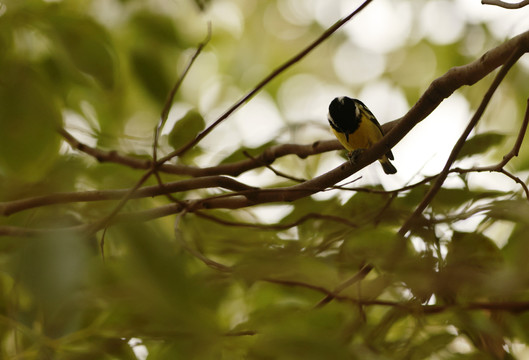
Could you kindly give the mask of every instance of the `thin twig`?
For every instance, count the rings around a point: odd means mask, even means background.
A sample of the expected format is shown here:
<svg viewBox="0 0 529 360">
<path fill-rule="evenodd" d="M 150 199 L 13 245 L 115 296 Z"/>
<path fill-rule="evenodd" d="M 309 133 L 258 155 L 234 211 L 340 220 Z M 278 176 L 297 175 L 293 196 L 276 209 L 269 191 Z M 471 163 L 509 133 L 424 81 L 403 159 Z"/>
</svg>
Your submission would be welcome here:
<svg viewBox="0 0 529 360">
<path fill-rule="evenodd" d="M 529 5 L 529 0 L 525 0 L 518 3 L 509 3 L 499 0 L 482 0 L 481 3 L 485 5 L 492 5 L 501 7 L 507 9 L 518 9 L 526 6 Z"/>
<path fill-rule="evenodd" d="M 243 151 L 243 154 L 247 157 L 251 159 L 256 162 L 261 162 L 263 166 L 264 166 L 270 170 L 276 175 L 299 183 L 306 181 L 306 179 L 294 177 L 282 172 L 277 170 L 270 165 L 265 163 L 254 157 L 250 155 L 247 151 Z"/>
<path fill-rule="evenodd" d="M 526 133 L 529 121 L 529 100 L 528 98 L 527 102 L 525 115 L 515 143 L 513 147 L 509 153 L 504 156 L 502 166 L 504 165 L 513 158 L 513 157 L 518 156 L 524 137 Z"/>
<path fill-rule="evenodd" d="M 502 67 L 494 79 L 474 115 L 464 131 L 453 148 L 442 171 L 439 175 L 434 183 L 415 210 L 400 229 L 398 233 L 400 236 L 404 236 L 411 227 L 413 223 L 422 213 L 431 202 L 436 195 L 449 174 L 450 168 L 456 159 L 466 140 L 470 133 L 481 118 L 492 96 L 510 69 L 516 62 L 522 54 L 519 48 L 515 48 L 507 62 Z"/>
<path fill-rule="evenodd" d="M 234 104 L 214 122 L 199 134 L 192 140 L 180 148 L 171 153 L 164 158 L 166 160 L 176 157 L 181 156 L 199 142 L 213 130 L 217 126 L 249 100 L 270 82 L 286 70 L 301 60 L 327 39 L 368 5 L 373 0 L 366 0 L 355 10 L 350 14 L 337 22 L 326 30 L 324 33 L 308 46 L 269 74 L 262 80 L 250 91 Z"/>
<path fill-rule="evenodd" d="M 229 226 L 250 228 L 264 230 L 286 230 L 292 228 L 312 219 L 330 221 L 343 224 L 356 229 L 358 225 L 344 218 L 336 216 L 314 213 L 309 213 L 290 223 L 282 224 L 267 224 L 251 223 L 237 222 L 223 219 L 197 210 L 194 214 L 202 218 L 224 225 Z"/>
<path fill-rule="evenodd" d="M 370 273 L 373 268 L 373 266 L 369 264 L 365 264 L 357 273 L 336 287 L 332 293 L 328 294 L 321 301 L 316 304 L 315 308 L 319 308 L 322 307 L 334 299 L 338 297 L 341 292 L 352 285 L 362 280 Z"/>
<path fill-rule="evenodd" d="M 295 280 L 264 278 L 261 281 L 287 286 L 291 286 L 300 287 L 316 291 L 321 293 L 327 295 L 324 300 L 330 297 L 335 300 L 350 302 L 357 305 L 366 306 L 376 306 L 397 307 L 403 310 L 415 313 L 427 314 L 431 315 L 454 309 L 473 311 L 482 310 L 501 310 L 516 313 L 529 311 L 529 301 L 516 301 L 488 302 L 484 301 L 464 303 L 457 303 L 437 305 L 424 305 L 419 303 L 415 300 L 407 301 L 395 301 L 371 299 L 358 299 L 337 294 L 336 291 L 331 291 L 323 287 Z M 352 282 L 349 286 L 356 282 L 354 276 L 345 283 Z M 319 304 L 315 307 L 323 306 Z"/>
<path fill-rule="evenodd" d="M 212 260 L 208 258 L 204 255 L 189 245 L 184 238 L 184 236 L 180 229 L 181 219 L 185 216 L 186 212 L 185 210 L 179 213 L 174 222 L 174 231 L 175 237 L 179 242 L 182 246 L 187 251 L 196 258 L 212 269 L 224 272 L 232 272 L 231 268 L 227 266 Z"/>
<path fill-rule="evenodd" d="M 211 22 L 208 22 L 207 27 L 207 33 L 206 37 L 198 46 L 189 61 L 183 72 L 178 79 L 169 93 L 161 113 L 160 119 L 154 131 L 153 151 L 152 155 L 154 164 L 157 162 L 157 152 L 159 137 L 162 130 L 168 118 L 169 114 L 175 95 L 183 82 L 186 76 L 203 49 L 209 42 L 211 38 Z"/>
<path fill-rule="evenodd" d="M 164 188 L 164 184 L 158 171 L 158 168 L 163 164 L 158 164 L 157 158 L 159 137 L 162 130 L 168 118 L 169 114 L 175 95 L 180 87 L 189 71 L 200 54 L 211 38 L 211 22 L 208 22 L 207 33 L 205 40 L 199 44 L 193 55 L 190 59 L 182 74 L 174 85 L 169 94 L 161 114 L 160 119 L 154 131 L 153 149 L 152 156 L 153 160 L 152 167 L 155 176 L 160 188 Z M 165 192 L 165 196 L 171 201 L 177 203 L 182 203 L 168 192 Z"/>
</svg>

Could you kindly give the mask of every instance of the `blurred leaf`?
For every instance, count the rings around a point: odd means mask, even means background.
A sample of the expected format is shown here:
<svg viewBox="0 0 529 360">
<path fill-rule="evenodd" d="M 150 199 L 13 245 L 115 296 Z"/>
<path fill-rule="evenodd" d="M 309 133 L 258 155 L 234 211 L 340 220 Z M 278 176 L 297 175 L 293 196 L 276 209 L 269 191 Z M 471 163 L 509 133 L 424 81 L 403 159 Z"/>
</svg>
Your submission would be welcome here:
<svg viewBox="0 0 529 360">
<path fill-rule="evenodd" d="M 83 291 L 87 280 L 90 250 L 83 238 L 72 233 L 58 232 L 30 243 L 23 249 L 19 255 L 20 262 L 19 266 L 22 282 L 35 298 L 36 304 L 44 317 L 45 332 L 48 336 L 56 337 L 75 330 L 82 314 L 81 309 L 75 299 Z M 55 219 L 55 226 L 60 225 L 60 220 Z"/>
<path fill-rule="evenodd" d="M 156 54 L 157 51 L 153 48 L 147 47 L 136 48 L 131 51 L 130 58 L 135 75 L 148 93 L 155 100 L 160 104 L 164 104 L 171 89 L 171 78 L 172 78 L 166 70 L 164 65 L 160 58 Z"/>
<path fill-rule="evenodd" d="M 493 132 L 484 133 L 478 134 L 469 139 L 465 142 L 463 147 L 459 153 L 457 158 L 458 160 L 475 155 L 484 153 L 491 148 L 498 145 L 505 139 L 505 135 L 499 133 Z"/>
<path fill-rule="evenodd" d="M 491 294 L 490 290 L 496 285 L 490 281 L 494 278 L 490 276 L 496 271 L 499 270 L 504 262 L 503 257 L 497 245 L 489 238 L 479 233 L 469 233 L 455 232 L 448 246 L 445 264 L 439 271 L 439 294 L 442 294 L 444 299 L 450 303 L 457 296 L 463 298 L 468 297 L 472 298 L 486 294 Z"/>
<path fill-rule="evenodd" d="M 219 164 L 223 164 L 235 162 L 243 160 L 247 160 L 248 158 L 244 153 L 246 152 L 255 157 L 261 154 L 265 150 L 270 147 L 277 144 L 275 140 L 270 141 L 265 143 L 257 147 L 252 148 L 243 146 L 241 146 L 234 152 L 223 159 Z"/>
<path fill-rule="evenodd" d="M 529 241 L 527 241 L 527 235 L 529 232 L 529 227 L 527 223 L 518 223 L 509 238 L 506 245 L 502 248 L 502 252 L 504 255 L 509 268 L 515 273 L 510 278 L 510 282 L 505 285 L 518 286 L 525 288 L 529 283 L 529 263 L 526 256 L 529 252 Z"/>
<path fill-rule="evenodd" d="M 432 206 L 439 212 L 443 212 L 449 210 L 456 209 L 469 202 L 472 203 L 478 200 L 491 198 L 492 199 L 504 196 L 504 192 L 489 190 L 475 190 L 452 188 L 441 188 L 432 202 Z"/>
<path fill-rule="evenodd" d="M 518 199 L 516 200 L 509 200 L 495 201 L 486 207 L 488 211 L 486 215 L 494 219 L 512 221 L 510 222 L 528 224 L 529 220 L 529 203 L 524 199 Z"/>
<path fill-rule="evenodd" d="M 197 6 L 201 11 L 205 11 L 209 6 L 212 0 L 193 0 Z"/>
<path fill-rule="evenodd" d="M 205 127 L 205 122 L 201 114 L 197 111 L 193 109 L 188 111 L 184 116 L 175 123 L 168 136 L 168 142 L 174 149 L 178 149 L 196 137 L 198 133 L 202 131 Z"/>
<path fill-rule="evenodd" d="M 255 340 L 250 349 L 249 358 L 254 359 L 314 359 L 350 359 L 349 352 L 341 337 L 342 331 L 346 325 L 347 317 L 342 307 L 329 306 L 322 309 L 307 311 L 301 311 L 287 305 L 264 309 L 255 322 L 261 325 L 259 335 Z M 250 325 L 254 320 L 252 315 Z"/>
<path fill-rule="evenodd" d="M 55 33 L 72 62 L 79 70 L 92 76 L 106 89 L 113 88 L 115 81 L 115 67 L 110 38 L 105 29 L 92 19 L 87 17 L 67 16 L 56 16 L 53 21 Z"/>
<path fill-rule="evenodd" d="M 137 27 L 137 31 L 141 33 L 141 37 L 148 38 L 150 42 L 158 41 L 166 43 L 168 46 L 173 47 L 178 44 L 179 39 L 176 32 L 173 19 L 167 16 L 150 12 L 146 12 L 143 10 L 136 13 L 131 20 L 131 25 Z"/>
<path fill-rule="evenodd" d="M 4 73 L 0 86 L 0 172 L 8 173 L 18 178 L 33 181 L 38 180 L 47 170 L 52 165 L 58 154 L 60 137 L 56 132 L 56 127 L 61 124 L 62 119 L 56 98 L 47 90 L 46 85 L 38 74 L 29 66 L 12 64 L 9 71 Z"/>
<path fill-rule="evenodd" d="M 427 339 L 415 346 L 410 349 L 410 352 L 407 358 L 411 360 L 420 360 L 429 358 L 437 352 L 442 350 L 448 346 L 455 338 L 456 336 L 452 334 L 444 333 L 439 334 L 435 334 L 428 337 Z"/>
<path fill-rule="evenodd" d="M 345 238 L 339 255 L 340 261 L 358 269 L 362 265 L 367 263 L 382 266 L 386 263 L 387 256 L 394 251 L 397 243 L 394 232 L 390 229 L 385 227 L 377 227 L 375 228 L 365 228 L 353 231 Z"/>
<path fill-rule="evenodd" d="M 387 309 L 384 315 L 379 321 L 365 336 L 366 342 L 372 346 L 377 347 L 383 344 L 386 338 L 392 331 L 396 331 L 400 333 L 400 337 L 406 336 L 403 332 L 402 324 L 398 324 L 401 320 L 406 321 L 407 312 L 403 309 L 396 307 Z M 404 328 L 409 327 L 409 325 L 404 325 Z M 393 329 L 394 326 L 399 329 Z"/>
<path fill-rule="evenodd" d="M 420 302 L 425 302 L 429 300 L 436 288 L 438 277 L 437 269 L 439 265 L 438 259 L 437 259 L 430 253 L 426 252 L 417 254 L 411 252 L 402 254 L 401 254 L 399 259 L 394 260 L 394 268 L 395 280 L 406 284 L 406 286 Z"/>
<path fill-rule="evenodd" d="M 330 289 L 339 283 L 336 271 L 329 263 L 321 259 L 301 255 L 294 252 L 287 252 L 279 250 L 268 251 L 264 249 L 262 251 L 251 254 L 249 254 L 235 266 L 235 272 L 237 276 L 250 282 L 264 278 L 305 283 Z"/>
<path fill-rule="evenodd" d="M 446 262 L 448 266 L 453 265 L 459 265 L 476 268 L 485 269 L 498 266 L 502 261 L 502 257 L 499 248 L 491 239 L 480 233 L 472 233 L 454 232 L 452 239 L 448 246 L 448 252 L 446 256 Z"/>
</svg>

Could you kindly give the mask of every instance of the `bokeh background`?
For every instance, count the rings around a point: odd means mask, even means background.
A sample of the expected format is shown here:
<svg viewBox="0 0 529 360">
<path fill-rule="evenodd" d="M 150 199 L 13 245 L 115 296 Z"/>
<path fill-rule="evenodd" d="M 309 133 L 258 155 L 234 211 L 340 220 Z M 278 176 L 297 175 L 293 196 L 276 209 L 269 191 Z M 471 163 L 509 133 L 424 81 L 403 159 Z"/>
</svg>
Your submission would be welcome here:
<svg viewBox="0 0 529 360">
<path fill-rule="evenodd" d="M 108 228 L 105 237 L 106 261 L 99 252 L 100 232 L 88 242 L 79 235 L 51 235 L 35 240 L 6 235 L 0 238 L 1 335 L 2 359 L 161 358 L 291 359 L 350 358 L 377 359 L 402 358 L 469 359 L 492 354 L 475 344 L 476 331 L 508 338 L 509 356 L 528 356 L 525 316 L 505 320 L 508 331 L 482 314 L 454 319 L 444 313 L 424 319 L 378 308 L 355 312 L 350 304 L 332 304 L 320 311 L 310 311 L 321 296 L 309 290 L 258 282 L 273 275 L 332 288 L 367 260 L 377 262 L 387 246 L 381 239 L 388 238 L 420 198 L 421 191 L 404 198 L 382 224 L 354 232 L 321 224 L 270 232 L 220 226 L 198 218 L 186 219 L 179 231 L 198 250 L 238 268 L 234 277 L 205 268 L 173 238 L 174 216 L 143 224 L 126 224 Z M 131 188 L 143 172 L 112 163 L 102 163 L 68 146 L 55 131 L 60 126 L 89 146 L 147 159 L 152 153 L 153 134 L 169 92 L 211 27 L 211 37 L 179 88 L 160 139 L 159 154 L 166 155 L 194 137 L 205 126 L 213 122 L 263 78 L 310 43 L 327 28 L 362 4 L 358 1 L 329 0 L 0 0 L 0 198 L 2 202 L 61 192 Z M 254 155 L 272 145 L 284 143 L 306 144 L 332 138 L 326 118 L 328 104 L 334 97 L 345 95 L 363 100 L 382 123 L 401 118 L 433 81 L 453 67 L 468 64 L 493 47 L 529 29 L 529 8 L 510 10 L 480 4 L 478 0 L 377 0 L 302 60 L 275 79 L 177 162 L 188 165 L 209 166 L 245 158 L 242 149 Z M 477 250 L 479 261 L 496 264 L 496 256 L 514 256 L 527 246 L 507 247 L 523 238 L 528 214 L 520 186 L 502 174 L 476 174 L 448 177 L 438 209 L 445 216 L 507 199 L 519 202 L 504 209 L 507 213 L 487 223 L 490 213 L 483 211 L 438 223 L 412 239 L 410 267 L 396 271 L 397 279 L 378 273 L 363 292 L 370 298 L 405 300 L 420 298 L 427 305 L 441 304 L 437 290 L 458 276 L 439 279 L 437 273 L 451 253 L 456 265 L 468 262 L 454 247 L 452 240 L 465 232 L 484 237 L 465 242 L 464 250 Z M 472 86 L 459 89 L 393 148 L 398 174 L 386 177 L 377 162 L 362 170 L 353 186 L 393 190 L 440 172 L 451 150 L 492 81 L 492 75 Z M 527 55 L 518 62 L 499 89 L 473 135 L 488 134 L 480 152 L 457 161 L 457 166 L 469 167 L 497 162 L 512 146 L 524 114 L 529 88 Z M 298 203 L 261 206 L 221 214 L 227 218 L 267 224 L 294 220 L 302 211 L 327 212 L 354 220 L 369 218 L 386 201 L 348 191 L 324 191 Z M 39 228 L 71 226 L 92 221 L 113 210 L 114 202 L 83 203 L 40 208 L 0 218 L 0 226 Z M 501 292 L 523 299 L 527 291 L 525 278 L 506 283 L 489 298 L 493 286 L 526 271 L 522 259 L 480 279 L 481 289 L 464 300 L 501 299 Z M 342 151 L 334 151 L 304 159 L 285 157 L 273 164 L 276 169 L 307 180 L 331 170 L 346 160 Z M 261 167 L 236 178 L 248 185 L 270 187 L 285 185 L 288 181 Z M 508 168 L 525 181 L 529 164 L 526 144 L 519 155 Z M 159 197 L 127 203 L 125 211 L 136 211 L 167 204 L 169 200 Z M 181 200 L 222 193 L 218 188 L 180 193 Z M 343 237 L 360 238 L 361 249 L 342 245 Z M 424 271 L 424 279 L 411 279 L 410 274 Z M 186 177 L 163 175 L 168 182 Z M 478 281 L 469 274 L 468 288 Z M 469 271 L 455 267 L 452 274 Z M 357 288 L 347 295 L 359 296 Z"/>
</svg>

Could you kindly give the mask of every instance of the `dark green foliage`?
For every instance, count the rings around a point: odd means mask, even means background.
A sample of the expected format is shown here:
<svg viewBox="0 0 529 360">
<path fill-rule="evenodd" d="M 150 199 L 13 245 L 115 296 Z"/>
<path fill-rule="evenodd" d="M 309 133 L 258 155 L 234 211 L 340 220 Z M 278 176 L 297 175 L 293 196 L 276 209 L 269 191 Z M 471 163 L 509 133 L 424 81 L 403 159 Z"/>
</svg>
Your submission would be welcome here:
<svg viewBox="0 0 529 360">
<path fill-rule="evenodd" d="M 195 110 L 189 110 L 183 117 L 177 121 L 171 130 L 168 137 L 168 142 L 174 149 L 178 149 L 187 143 L 195 138 L 197 134 L 205 128 L 205 122 L 203 118 L 199 112 Z"/>
<path fill-rule="evenodd" d="M 464 146 L 458 155 L 458 159 L 461 159 L 475 155 L 484 153 L 493 147 L 499 145 L 506 137 L 502 134 L 489 132 L 476 135 L 466 141 Z"/>
<path fill-rule="evenodd" d="M 345 48 L 363 52 L 355 37 L 341 30 L 271 83 L 263 91 L 286 130 L 276 138 L 260 139 L 261 146 L 250 147 L 231 116 L 182 157 L 166 162 L 171 171 L 158 173 L 164 183 L 186 181 L 193 190 L 129 199 L 115 217 L 107 218 L 117 207 L 116 191 L 130 190 L 151 167 L 153 134 L 168 95 L 205 34 L 208 20 L 212 19 L 212 36 L 179 88 L 170 110 L 192 109 L 163 132 L 158 144 L 158 158 L 186 145 L 269 72 L 323 32 L 322 17 L 303 18 L 308 2 L 183 0 L 169 1 L 126 0 L 82 1 L 1 0 L 0 5 L 0 359 L 137 359 L 136 351 L 143 346 L 150 359 L 316 359 L 410 360 L 433 359 L 512 359 L 529 341 L 529 203 L 521 186 L 529 163 L 525 143 L 514 162 L 505 167 L 519 180 L 511 187 L 480 181 L 486 172 L 452 174 L 404 238 L 397 234 L 437 179 L 421 182 L 423 174 L 408 174 L 405 167 L 416 159 L 402 157 L 393 149 L 400 164 L 397 176 L 380 180 L 362 168 L 362 182 L 377 181 L 358 189 L 310 189 L 319 194 L 288 202 L 297 182 L 318 176 L 344 152 L 266 157 L 285 143 L 309 144 L 330 138 L 323 106 L 319 117 L 299 120 L 295 114 L 324 91 L 346 89 L 352 93 L 370 93 L 369 84 L 388 83 L 412 105 L 436 76 L 478 58 L 463 52 L 475 39 L 465 32 L 451 44 L 439 45 L 418 35 L 402 46 L 380 56 L 386 68 L 365 84 L 344 79 L 335 70 L 335 55 Z M 455 167 L 478 158 L 481 165 L 499 159 L 513 147 L 529 88 L 526 69 L 515 66 L 515 76 L 507 77 L 484 120 L 494 120 L 502 132 L 489 131 L 487 122 L 465 143 Z M 490 83 L 486 79 L 459 91 L 472 109 L 477 107 Z M 483 37 L 483 51 L 499 43 L 484 24 L 466 24 L 464 28 Z M 234 166 L 221 177 L 187 176 L 198 167 L 208 168 Z M 251 114 L 244 121 L 260 130 L 269 121 L 260 114 Z M 208 208 L 201 199 L 232 200 L 232 207 Z M 256 187 L 233 193 L 225 185 L 230 179 Z M 83 144 L 67 145 L 56 129 L 64 128 Z M 28 199 L 39 203 L 7 214 L 9 206 Z M 285 201 L 267 201 L 266 194 L 283 191 Z M 157 177 L 149 176 L 142 188 L 159 186 Z M 266 164 L 297 179 L 286 178 L 266 168 Z M 505 106 L 516 119 L 498 117 Z M 414 185 L 402 190 L 390 181 L 403 182 Z M 36 231 L 40 234 L 24 237 L 16 231 Z M 416 2 L 410 7 L 419 9 L 429 2 Z M 265 163 L 251 163 L 263 153 Z M 253 171 L 236 167 L 242 162 Z M 209 185 L 195 189 L 205 179 Z"/>
</svg>

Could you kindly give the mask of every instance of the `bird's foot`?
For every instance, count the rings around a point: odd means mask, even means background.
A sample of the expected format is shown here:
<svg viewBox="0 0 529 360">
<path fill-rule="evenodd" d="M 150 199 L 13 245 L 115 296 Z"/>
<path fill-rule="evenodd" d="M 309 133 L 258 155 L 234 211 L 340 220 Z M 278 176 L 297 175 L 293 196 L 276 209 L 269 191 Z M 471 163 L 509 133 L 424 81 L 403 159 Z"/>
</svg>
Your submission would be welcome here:
<svg viewBox="0 0 529 360">
<path fill-rule="evenodd" d="M 351 164 L 354 165 L 359 157 L 365 150 L 366 149 L 355 149 L 347 154 L 348 159 Z"/>
</svg>

